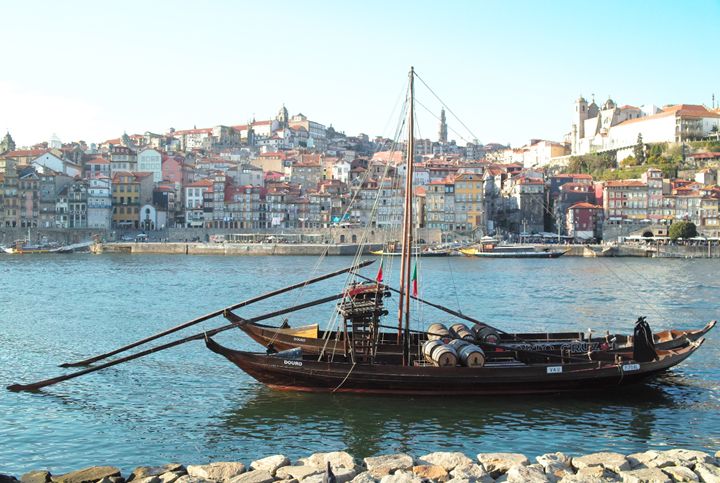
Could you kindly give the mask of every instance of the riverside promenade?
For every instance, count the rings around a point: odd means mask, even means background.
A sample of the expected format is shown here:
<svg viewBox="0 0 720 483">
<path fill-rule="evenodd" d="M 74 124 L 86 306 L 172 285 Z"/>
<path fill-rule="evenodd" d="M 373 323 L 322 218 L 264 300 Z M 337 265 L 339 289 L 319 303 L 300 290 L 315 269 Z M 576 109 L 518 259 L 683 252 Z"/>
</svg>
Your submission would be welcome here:
<svg viewBox="0 0 720 483">
<path fill-rule="evenodd" d="M 256 256 L 281 255 L 296 256 L 300 255 L 315 256 L 325 255 L 346 256 L 354 256 L 359 248 L 359 244 L 316 244 L 254 243 L 213 243 L 191 242 L 150 242 L 146 243 L 126 242 L 97 243 L 90 249 L 95 254 L 109 253 L 152 254 L 203 255 Z M 381 244 L 363 246 L 363 253 L 367 254 L 372 250 L 381 250 Z"/>
<path fill-rule="evenodd" d="M 288 256 L 319 256 L 323 254 L 333 256 L 354 256 L 361 245 L 354 243 L 241 243 L 175 242 L 107 242 L 93 245 L 91 249 L 95 254 L 110 253 L 143 254 L 210 255 L 245 256 L 265 256 L 269 255 Z M 565 249 L 564 257 L 645 257 L 668 258 L 720 258 L 720 248 L 716 246 L 708 247 L 702 246 L 626 244 L 607 245 L 594 244 L 559 245 L 555 244 L 541 245 L 532 245 L 530 249 L 537 251 Z M 383 247 L 382 243 L 364 244 L 362 254 L 368 254 Z"/>
<path fill-rule="evenodd" d="M 663 451 L 649 451 L 627 455 L 610 452 L 601 452 L 573 457 L 560 452 L 543 454 L 535 457 L 533 463 L 526 455 L 514 453 L 479 453 L 473 459 L 460 452 L 436 452 L 417 457 L 401 453 L 367 457 L 360 461 L 344 451 L 316 453 L 293 462 L 284 455 L 272 455 L 246 464 L 238 461 L 188 465 L 175 463 L 154 467 L 140 466 L 124 476 L 119 468 L 111 466 L 95 466 L 56 476 L 45 470 L 36 470 L 18 477 L 22 483 L 120 483 L 133 481 L 140 483 L 258 483 L 286 482 L 311 483 L 421 483 L 425 482 L 480 483 L 569 483 L 592 482 L 664 483 L 698 481 L 710 483 L 720 481 L 719 450 L 713 454 L 694 450 L 672 449 Z M 0 475 L 0 483 L 15 483 L 18 478 L 8 475 Z"/>
</svg>

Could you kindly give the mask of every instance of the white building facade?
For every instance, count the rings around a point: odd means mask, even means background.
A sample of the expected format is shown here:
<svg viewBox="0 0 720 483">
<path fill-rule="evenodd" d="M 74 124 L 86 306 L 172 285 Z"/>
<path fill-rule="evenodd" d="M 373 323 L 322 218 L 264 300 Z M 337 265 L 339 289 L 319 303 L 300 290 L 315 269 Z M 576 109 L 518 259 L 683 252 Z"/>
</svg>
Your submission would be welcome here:
<svg viewBox="0 0 720 483">
<path fill-rule="evenodd" d="M 137 170 L 140 172 L 153 172 L 153 182 L 156 183 L 162 181 L 162 157 L 161 153 L 153 149 L 145 149 L 138 154 L 137 159 Z"/>
</svg>

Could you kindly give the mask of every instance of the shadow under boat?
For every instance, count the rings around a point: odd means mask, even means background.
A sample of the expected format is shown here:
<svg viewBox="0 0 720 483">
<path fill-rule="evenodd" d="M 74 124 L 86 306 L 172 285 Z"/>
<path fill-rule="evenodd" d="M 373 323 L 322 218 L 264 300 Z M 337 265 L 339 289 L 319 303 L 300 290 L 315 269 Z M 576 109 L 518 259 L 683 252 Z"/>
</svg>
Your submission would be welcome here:
<svg viewBox="0 0 720 483">
<path fill-rule="evenodd" d="M 675 394 L 673 387 L 649 383 L 629 387 L 622 391 L 596 392 L 535 396 L 530 403 L 526 398 L 441 398 L 420 397 L 402 398 L 370 395 L 338 394 L 333 395 L 291 392 L 278 392 L 258 384 L 251 385 L 241 392 L 230 408 L 217 416 L 216 422 L 208 431 L 207 437 L 211 440 L 225 441 L 234 437 L 246 439 L 249 434 L 272 445 L 279 434 L 296 434 L 292 440 L 301 454 L 313 451 L 318 443 L 316 431 L 321 431 L 327 440 L 338 441 L 352 454 L 363 457 L 406 448 L 415 450 L 423 444 L 417 438 L 425 438 L 429 441 L 442 441 L 458 448 L 469 442 L 488 441 L 500 432 L 557 431 L 559 427 L 564 435 L 574 434 L 581 439 L 592 428 L 602 427 L 604 434 L 640 441 L 649 441 L 655 430 L 656 422 L 683 404 L 683 394 Z M 309 434 L 307 440 L 302 439 L 304 434 Z"/>
</svg>

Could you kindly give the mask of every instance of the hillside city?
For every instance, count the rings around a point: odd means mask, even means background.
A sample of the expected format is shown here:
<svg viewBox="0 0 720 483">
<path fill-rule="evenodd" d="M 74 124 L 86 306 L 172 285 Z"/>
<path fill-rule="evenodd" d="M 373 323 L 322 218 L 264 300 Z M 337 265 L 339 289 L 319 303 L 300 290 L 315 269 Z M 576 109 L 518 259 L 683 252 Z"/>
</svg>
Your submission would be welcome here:
<svg viewBox="0 0 720 483">
<path fill-rule="evenodd" d="M 0 225 L 1 229 L 96 230 L 100 232 L 149 231 L 173 228 L 219 229 L 262 233 L 277 230 L 319 230 L 335 226 L 397 228 L 402 217 L 403 177 L 405 170 L 405 145 L 386 138 L 346 134 L 300 114 L 290 116 L 284 105 L 274 118 L 244 124 L 127 135 L 90 145 L 82 141 L 65 143 L 57 139 L 18 149 L 9 131 L 0 142 Z M 442 242 L 496 235 L 512 239 L 533 234 L 582 241 L 610 239 L 643 228 L 658 236 L 666 234 L 668 224 L 678 220 L 693 221 L 702 237 L 720 237 L 718 170 L 720 159 L 720 109 L 701 105 L 619 106 L 610 98 L 600 106 L 581 97 L 576 100 L 569 130 L 559 141 L 533 140 L 519 148 L 470 141 L 463 146 L 448 138 L 448 122 L 444 110 L 440 113 L 437 140 L 418 139 L 414 147 L 416 226 L 440 232 Z"/>
</svg>

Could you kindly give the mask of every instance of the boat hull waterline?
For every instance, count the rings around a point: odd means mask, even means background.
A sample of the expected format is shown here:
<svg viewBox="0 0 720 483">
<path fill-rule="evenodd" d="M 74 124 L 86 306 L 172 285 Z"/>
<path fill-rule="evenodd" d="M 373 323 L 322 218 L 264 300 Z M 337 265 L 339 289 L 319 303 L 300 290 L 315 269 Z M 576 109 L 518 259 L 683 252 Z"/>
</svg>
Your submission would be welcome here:
<svg viewBox="0 0 720 483">
<path fill-rule="evenodd" d="M 378 364 L 355 364 L 348 362 L 325 362 L 307 358 L 299 359 L 234 350 L 223 346 L 209 338 L 205 341 L 210 350 L 223 356 L 256 380 L 274 389 L 305 392 L 332 392 L 378 394 L 442 396 L 455 395 L 506 395 L 596 391 L 641 382 L 649 377 L 659 374 L 682 362 L 701 346 L 704 338 L 676 351 L 663 351 L 655 361 L 643 362 L 624 361 L 618 364 L 596 361 L 578 362 L 562 364 L 504 365 L 479 367 L 463 367 L 407 366 Z"/>
</svg>

